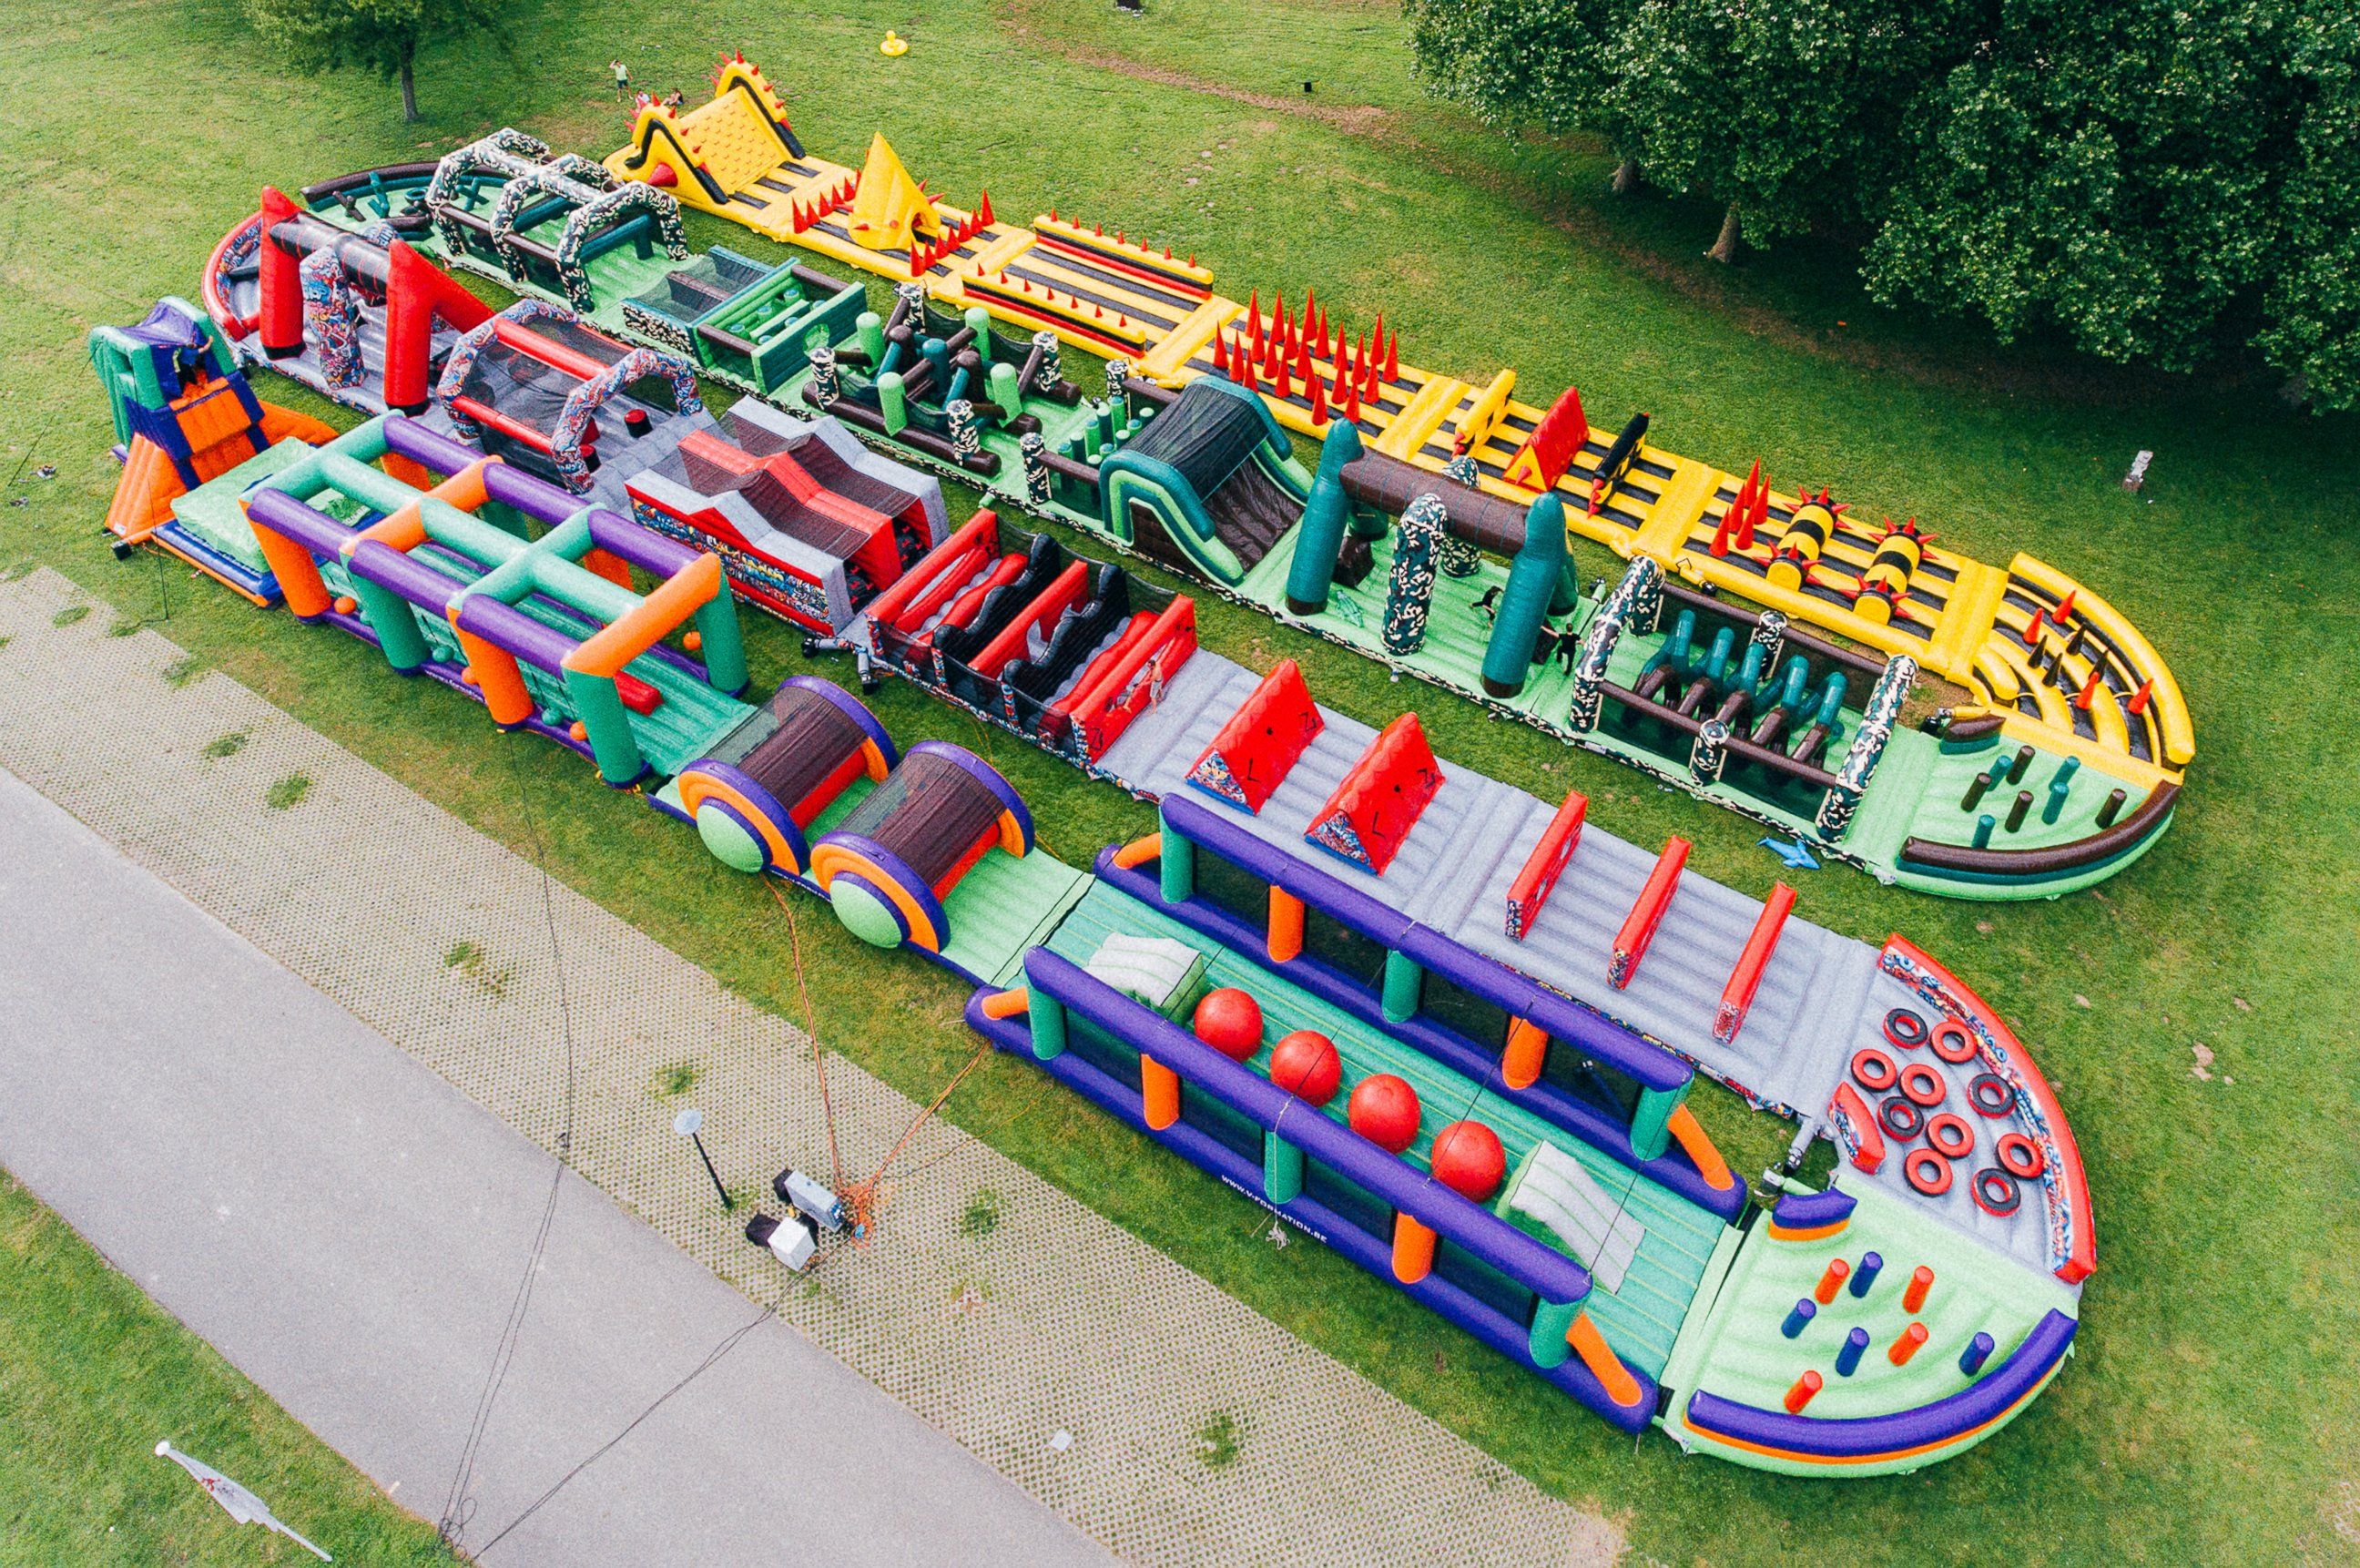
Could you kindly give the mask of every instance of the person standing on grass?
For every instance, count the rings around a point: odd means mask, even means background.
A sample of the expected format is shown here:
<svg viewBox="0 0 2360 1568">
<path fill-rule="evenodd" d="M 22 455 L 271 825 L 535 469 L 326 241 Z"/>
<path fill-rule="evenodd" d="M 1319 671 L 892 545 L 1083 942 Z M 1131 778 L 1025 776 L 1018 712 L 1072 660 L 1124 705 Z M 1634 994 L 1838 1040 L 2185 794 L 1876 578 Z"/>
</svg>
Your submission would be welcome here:
<svg viewBox="0 0 2360 1568">
<path fill-rule="evenodd" d="M 628 101 L 630 84 L 628 67 L 618 58 L 609 61 L 618 101 Z"/>
</svg>

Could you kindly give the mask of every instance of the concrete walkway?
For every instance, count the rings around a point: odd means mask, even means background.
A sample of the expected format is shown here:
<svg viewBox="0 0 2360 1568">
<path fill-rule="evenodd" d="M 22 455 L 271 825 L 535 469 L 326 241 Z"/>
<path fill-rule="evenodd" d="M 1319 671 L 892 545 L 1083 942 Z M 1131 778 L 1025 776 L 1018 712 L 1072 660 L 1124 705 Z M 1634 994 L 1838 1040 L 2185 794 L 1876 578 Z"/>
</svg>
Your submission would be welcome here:
<svg viewBox="0 0 2360 1568">
<path fill-rule="evenodd" d="M 558 1169 L 547 1154 L 9 775 L 0 773 L 0 1016 L 10 1021 L 0 1058 L 0 1161 L 169 1310 L 413 1511 L 442 1514 Z M 554 1213 L 526 1324 L 476 1453 L 460 1540 L 490 1563 L 546 1564 L 1105 1563 L 1112 1560 L 1067 1524 L 568 1171 L 557 1176 Z M 749 1323 L 726 1354 L 510 1534 L 486 1547 L 543 1492 Z M 290 1520 L 334 1552 L 334 1519 Z"/>
<path fill-rule="evenodd" d="M 783 1164 L 825 1169 L 834 1136 L 847 1171 L 877 1170 L 923 1107 L 840 1054 L 827 1053 L 834 1119 L 824 1113 L 809 1036 L 240 685 L 191 661 L 156 630 L 125 625 L 52 571 L 0 584 L 0 762 L 120 852 L 541 1149 L 756 1305 L 775 1302 L 784 1323 L 1124 1561 L 1141 1564 L 1414 1563 L 1584 1568 L 1616 1562 L 1623 1546 L 1613 1522 L 1546 1494 L 1455 1433 L 1288 1332 L 956 1125 L 956 1103 L 919 1128 L 878 1193 L 879 1227 L 865 1245 L 824 1248 L 825 1267 L 792 1287 L 774 1260 L 747 1245 L 671 1125 L 685 1092 L 708 1114 L 704 1141 L 731 1191 L 762 1196 Z M 370 650 L 321 630 L 393 707 L 447 705 L 481 729 L 481 765 L 501 769 L 540 821 L 599 788 L 578 758 L 527 738 L 499 735 L 455 693 L 388 675 Z M 784 914 L 681 832 L 661 853 L 759 939 L 785 945 Z M 421 1200 L 435 1234 L 482 1208 L 521 1228 L 546 1198 L 547 1164 L 503 1183 L 461 1183 L 462 1202 Z M 601 1417 L 643 1409 L 637 1361 L 606 1345 L 574 1357 L 603 1388 L 608 1355 L 635 1367 Z M 661 1388 L 718 1341 L 726 1313 L 707 1334 L 680 1335 L 649 1381 Z M 514 1239 L 490 1280 L 504 1315 L 525 1246 Z M 246 997 L 223 986 L 218 1026 L 245 1029 Z M 103 954 L 125 966 L 153 962 L 150 945 L 125 939 Z M 552 1277 L 600 1246 L 552 1242 Z M 506 1522 L 486 1500 L 465 1539 L 475 1545 Z M 456 1384 L 472 1397 L 490 1352 L 488 1335 Z M 287 1074 L 320 1075 L 317 1056 L 295 1051 Z M 410 1157 L 446 1167 L 458 1162 L 421 1142 Z M 899 1495 L 924 1496 L 923 1480 L 896 1475 Z M 763 1428 L 748 1428 L 739 1452 L 760 1452 Z M 403 1487 L 448 1486 L 448 1470 Z M 1030 1070 L 994 1058 L 983 1073 Z M 1309 1267 L 1307 1246 L 1276 1266 Z"/>
</svg>

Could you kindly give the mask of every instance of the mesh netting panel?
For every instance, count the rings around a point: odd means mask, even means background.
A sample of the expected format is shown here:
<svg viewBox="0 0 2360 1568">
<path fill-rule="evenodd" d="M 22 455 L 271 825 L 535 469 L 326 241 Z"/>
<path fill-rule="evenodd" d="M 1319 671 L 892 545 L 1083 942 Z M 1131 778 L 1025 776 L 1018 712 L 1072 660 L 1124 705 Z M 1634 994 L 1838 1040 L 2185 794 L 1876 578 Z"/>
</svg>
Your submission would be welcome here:
<svg viewBox="0 0 2360 1568">
<path fill-rule="evenodd" d="M 956 761 L 939 752 L 914 751 L 840 823 L 837 830 L 870 839 L 895 855 L 931 887 L 952 868 L 1006 807 L 983 782 Z"/>
<path fill-rule="evenodd" d="M 768 789 L 790 812 L 869 739 L 851 717 L 835 704 L 805 687 L 783 686 L 771 706 L 780 726 L 738 763 L 743 772 Z"/>
<path fill-rule="evenodd" d="M 618 362 L 632 351 L 629 347 L 577 322 L 569 322 L 554 319 L 543 319 L 532 323 L 532 330 L 602 364 L 611 365 Z"/>
<path fill-rule="evenodd" d="M 1256 407 L 1204 381 L 1193 382 L 1123 450 L 1163 460 L 1176 468 L 1202 499 L 1215 493 L 1229 480 L 1265 438 L 1265 430 Z"/>
<path fill-rule="evenodd" d="M 511 419 L 544 434 L 554 429 L 569 395 L 582 384 L 578 378 L 497 341 L 486 344 L 476 356 L 463 387 L 464 394 Z"/>
</svg>

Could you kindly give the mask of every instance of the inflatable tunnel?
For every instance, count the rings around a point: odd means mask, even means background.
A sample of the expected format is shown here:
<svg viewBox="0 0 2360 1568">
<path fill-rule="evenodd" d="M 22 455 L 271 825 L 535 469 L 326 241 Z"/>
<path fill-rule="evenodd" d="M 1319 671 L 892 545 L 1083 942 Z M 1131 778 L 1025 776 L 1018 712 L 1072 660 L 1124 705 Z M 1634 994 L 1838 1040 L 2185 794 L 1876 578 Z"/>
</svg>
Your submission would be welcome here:
<svg viewBox="0 0 2360 1568">
<path fill-rule="evenodd" d="M 1256 395 L 1218 376 L 1194 379 L 1129 443 L 1104 459 L 1099 470 L 1104 522 L 1114 536 L 1152 557 L 1164 559 L 1223 586 L 1236 587 L 1302 517 L 1311 477 L 1292 457 L 1288 439 Z"/>
<path fill-rule="evenodd" d="M 892 740 L 865 707 L 841 688 L 813 676 L 792 676 L 781 684 L 770 702 L 715 754 L 689 764 L 677 780 L 682 806 L 691 816 L 706 848 L 722 862 L 746 873 L 804 874 L 814 859 L 805 833 L 818 817 L 842 799 L 851 806 L 886 779 L 900 758 Z"/>
<path fill-rule="evenodd" d="M 811 872 L 847 928 L 866 941 L 884 948 L 907 945 L 941 952 L 952 935 L 943 901 L 995 847 L 1021 858 L 1033 847 L 1033 824 L 1021 797 L 998 772 L 965 748 L 930 740 L 912 747 L 901 763 L 812 849 Z"/>
</svg>

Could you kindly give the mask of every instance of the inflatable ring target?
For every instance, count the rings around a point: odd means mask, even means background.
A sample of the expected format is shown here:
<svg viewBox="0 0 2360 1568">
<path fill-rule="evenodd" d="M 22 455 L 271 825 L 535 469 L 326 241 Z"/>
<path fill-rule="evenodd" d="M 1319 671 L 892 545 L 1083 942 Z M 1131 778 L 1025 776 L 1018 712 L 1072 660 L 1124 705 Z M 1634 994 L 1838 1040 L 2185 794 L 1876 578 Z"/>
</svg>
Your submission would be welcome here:
<svg viewBox="0 0 2360 1568">
<path fill-rule="evenodd" d="M 1902 1093 L 1919 1107 L 1928 1109 L 1940 1104 L 1947 1095 L 1947 1083 L 1939 1069 L 1922 1062 L 1915 1062 L 1901 1069 L 1897 1080 Z"/>
<path fill-rule="evenodd" d="M 1888 1012 L 1884 1022 L 1884 1032 L 1886 1039 L 1894 1046 L 1904 1048 L 1915 1048 L 1925 1044 L 1928 1036 L 1928 1025 L 1920 1014 L 1907 1007 L 1896 1007 Z"/>
<path fill-rule="evenodd" d="M 1977 1112 L 1989 1119 L 2009 1114 L 2014 1108 L 2016 1097 L 2014 1089 L 1997 1075 L 1986 1072 L 1976 1076 L 1968 1085 L 1968 1098 Z"/>
<path fill-rule="evenodd" d="M 2021 1194 L 2016 1179 L 2001 1168 L 1986 1167 L 1976 1173 L 1972 1183 L 1972 1196 L 1977 1206 L 1987 1213 L 2002 1218 L 2014 1214 L 2021 1204 Z"/>
<path fill-rule="evenodd" d="M 2020 1181 L 2035 1179 L 2041 1176 L 2046 1167 L 2045 1157 L 2036 1143 L 2023 1133 L 2012 1131 L 2002 1135 L 1997 1141 L 1994 1151 L 2000 1166 L 2007 1174 Z"/>
<path fill-rule="evenodd" d="M 1951 1163 L 1931 1148 L 1921 1148 L 1911 1150 L 1904 1162 L 1904 1175 L 1912 1188 L 1921 1194 L 1929 1197 L 1939 1197 L 1949 1190 L 1952 1182 Z M 2007 1181 L 2013 1193 L 2014 1182 L 2002 1172 L 1989 1169 L 1985 1174 L 1995 1175 Z"/>
<path fill-rule="evenodd" d="M 1972 1127 L 1964 1119 L 1952 1113 L 1943 1112 L 1928 1118 L 1926 1132 L 1927 1141 L 1934 1150 L 1948 1159 L 1962 1159 L 1973 1151 L 1975 1139 Z"/>
<path fill-rule="evenodd" d="M 1885 1052 L 1873 1046 L 1859 1050 L 1851 1060 L 1851 1076 L 1864 1089 L 1873 1093 L 1883 1093 L 1892 1089 L 1899 1079 L 1899 1069 Z"/>
</svg>

